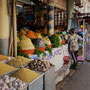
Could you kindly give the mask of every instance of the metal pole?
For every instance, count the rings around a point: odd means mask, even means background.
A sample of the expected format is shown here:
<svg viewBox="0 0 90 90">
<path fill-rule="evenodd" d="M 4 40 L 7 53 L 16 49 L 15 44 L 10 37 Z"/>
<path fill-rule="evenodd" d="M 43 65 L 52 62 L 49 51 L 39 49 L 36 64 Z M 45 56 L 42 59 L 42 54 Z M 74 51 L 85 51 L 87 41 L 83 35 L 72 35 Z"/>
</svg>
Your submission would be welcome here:
<svg viewBox="0 0 90 90">
<path fill-rule="evenodd" d="M 85 45 L 84 47 L 85 43 L 85 19 L 83 19 L 83 58 L 85 61 L 85 49 L 84 51 Z"/>
</svg>

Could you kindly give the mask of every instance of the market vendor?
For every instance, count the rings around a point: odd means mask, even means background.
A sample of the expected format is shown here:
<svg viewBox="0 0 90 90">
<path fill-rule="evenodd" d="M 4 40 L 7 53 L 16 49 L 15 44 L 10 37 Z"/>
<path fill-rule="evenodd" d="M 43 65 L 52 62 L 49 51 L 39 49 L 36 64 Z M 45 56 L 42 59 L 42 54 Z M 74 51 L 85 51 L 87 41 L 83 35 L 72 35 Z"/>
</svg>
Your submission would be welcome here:
<svg viewBox="0 0 90 90">
<path fill-rule="evenodd" d="M 70 31 L 70 35 L 69 39 L 70 43 L 69 41 L 70 45 L 69 43 L 70 46 L 69 51 L 70 49 L 70 53 L 74 61 L 74 65 L 73 63 L 72 67 L 74 69 L 78 68 L 77 67 L 77 59 L 78 55 L 79 45 L 78 40 L 82 40 L 82 39 L 79 35 L 75 33 L 75 28 L 72 28 Z"/>
</svg>

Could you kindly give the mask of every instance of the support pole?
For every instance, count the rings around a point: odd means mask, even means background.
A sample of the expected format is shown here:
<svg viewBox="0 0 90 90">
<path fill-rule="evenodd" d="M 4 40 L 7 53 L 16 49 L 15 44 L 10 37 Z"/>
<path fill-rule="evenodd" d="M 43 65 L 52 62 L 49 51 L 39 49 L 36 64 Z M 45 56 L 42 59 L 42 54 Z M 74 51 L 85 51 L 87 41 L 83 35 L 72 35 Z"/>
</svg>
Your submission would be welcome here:
<svg viewBox="0 0 90 90">
<path fill-rule="evenodd" d="M 85 61 L 85 19 L 83 19 L 83 58 Z"/>
<path fill-rule="evenodd" d="M 13 0 L 13 24 L 14 36 L 14 56 L 17 57 L 17 27 L 16 14 L 16 0 Z"/>
<path fill-rule="evenodd" d="M 47 4 L 47 11 L 48 17 L 47 15 L 48 19 L 48 23 L 46 24 L 48 24 L 47 27 L 48 33 L 50 36 L 54 34 L 54 1 L 52 0 L 46 0 L 48 1 Z"/>
</svg>

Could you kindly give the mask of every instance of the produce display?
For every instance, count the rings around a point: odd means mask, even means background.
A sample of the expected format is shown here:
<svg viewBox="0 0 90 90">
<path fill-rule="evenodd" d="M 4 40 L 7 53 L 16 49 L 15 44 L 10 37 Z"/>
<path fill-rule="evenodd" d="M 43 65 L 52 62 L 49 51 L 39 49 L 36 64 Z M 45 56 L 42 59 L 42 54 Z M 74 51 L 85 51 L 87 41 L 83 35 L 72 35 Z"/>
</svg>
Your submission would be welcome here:
<svg viewBox="0 0 90 90">
<path fill-rule="evenodd" d="M 10 72 L 16 70 L 16 68 L 3 63 L 0 63 L 0 76 Z"/>
<path fill-rule="evenodd" d="M 37 38 L 36 33 L 30 30 L 27 34 L 27 37 L 36 39 Z"/>
<path fill-rule="evenodd" d="M 14 77 L 10 77 L 7 75 L 3 75 L 5 76 L 0 77 L 0 90 L 24 90 L 25 88 L 26 86 L 27 88 L 27 84 L 18 79 L 17 79 Z"/>
<path fill-rule="evenodd" d="M 48 36 L 44 37 L 43 36 L 43 40 L 45 44 L 50 45 L 51 45 L 51 43 L 48 37 Z"/>
<path fill-rule="evenodd" d="M 53 34 L 50 38 L 51 42 L 53 44 L 53 48 L 54 46 L 55 48 L 60 46 L 60 40 L 58 35 L 57 34 Z"/>
<path fill-rule="evenodd" d="M 28 55 L 24 53 L 18 52 L 17 55 L 20 56 L 27 57 L 25 58 L 31 59 Z"/>
<path fill-rule="evenodd" d="M 42 37 L 41 33 L 36 33 L 37 37 L 37 38 L 41 39 Z"/>
<path fill-rule="evenodd" d="M 0 56 L 0 61 L 7 60 L 9 58 L 7 56 L 1 55 Z"/>
<path fill-rule="evenodd" d="M 17 56 L 19 57 L 14 58 L 6 63 L 13 66 L 20 66 L 18 67 L 22 66 L 26 66 L 25 65 L 30 63 L 30 60 L 21 56 Z"/>
<path fill-rule="evenodd" d="M 29 69 L 41 71 L 45 71 L 49 69 L 51 65 L 50 62 L 46 61 L 48 60 L 43 60 L 38 59 L 31 61 L 29 67 L 31 68 Z"/>
<path fill-rule="evenodd" d="M 22 29 L 19 34 L 20 36 L 28 34 Z"/>
<path fill-rule="evenodd" d="M 23 81 L 24 82 L 29 83 L 33 81 L 35 79 L 40 76 L 40 74 L 33 71 L 29 69 L 25 68 L 22 68 L 18 70 L 11 75 L 11 77 L 15 77 Z"/>
<path fill-rule="evenodd" d="M 17 38 L 17 43 L 20 41 L 18 37 Z"/>
<path fill-rule="evenodd" d="M 34 49 L 34 47 L 30 39 L 28 38 L 22 38 L 22 40 L 20 40 L 17 44 L 19 50 L 27 50 Z"/>
</svg>

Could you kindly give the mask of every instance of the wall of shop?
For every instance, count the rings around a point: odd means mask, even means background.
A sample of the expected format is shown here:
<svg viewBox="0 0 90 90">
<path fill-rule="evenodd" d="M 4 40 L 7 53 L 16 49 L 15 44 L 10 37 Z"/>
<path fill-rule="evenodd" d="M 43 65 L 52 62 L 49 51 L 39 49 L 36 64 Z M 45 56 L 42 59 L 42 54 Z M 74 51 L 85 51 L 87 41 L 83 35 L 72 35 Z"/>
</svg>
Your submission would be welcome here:
<svg viewBox="0 0 90 90">
<path fill-rule="evenodd" d="M 0 0 L 0 54 L 8 55 L 8 51 L 9 41 L 9 23 L 8 14 L 7 9 L 8 11 L 7 6 L 7 0 Z"/>
<path fill-rule="evenodd" d="M 88 0 L 81 0 L 81 2 L 83 6 L 80 11 L 82 12 L 80 13 L 86 13 L 90 12 L 90 1 Z"/>
</svg>

